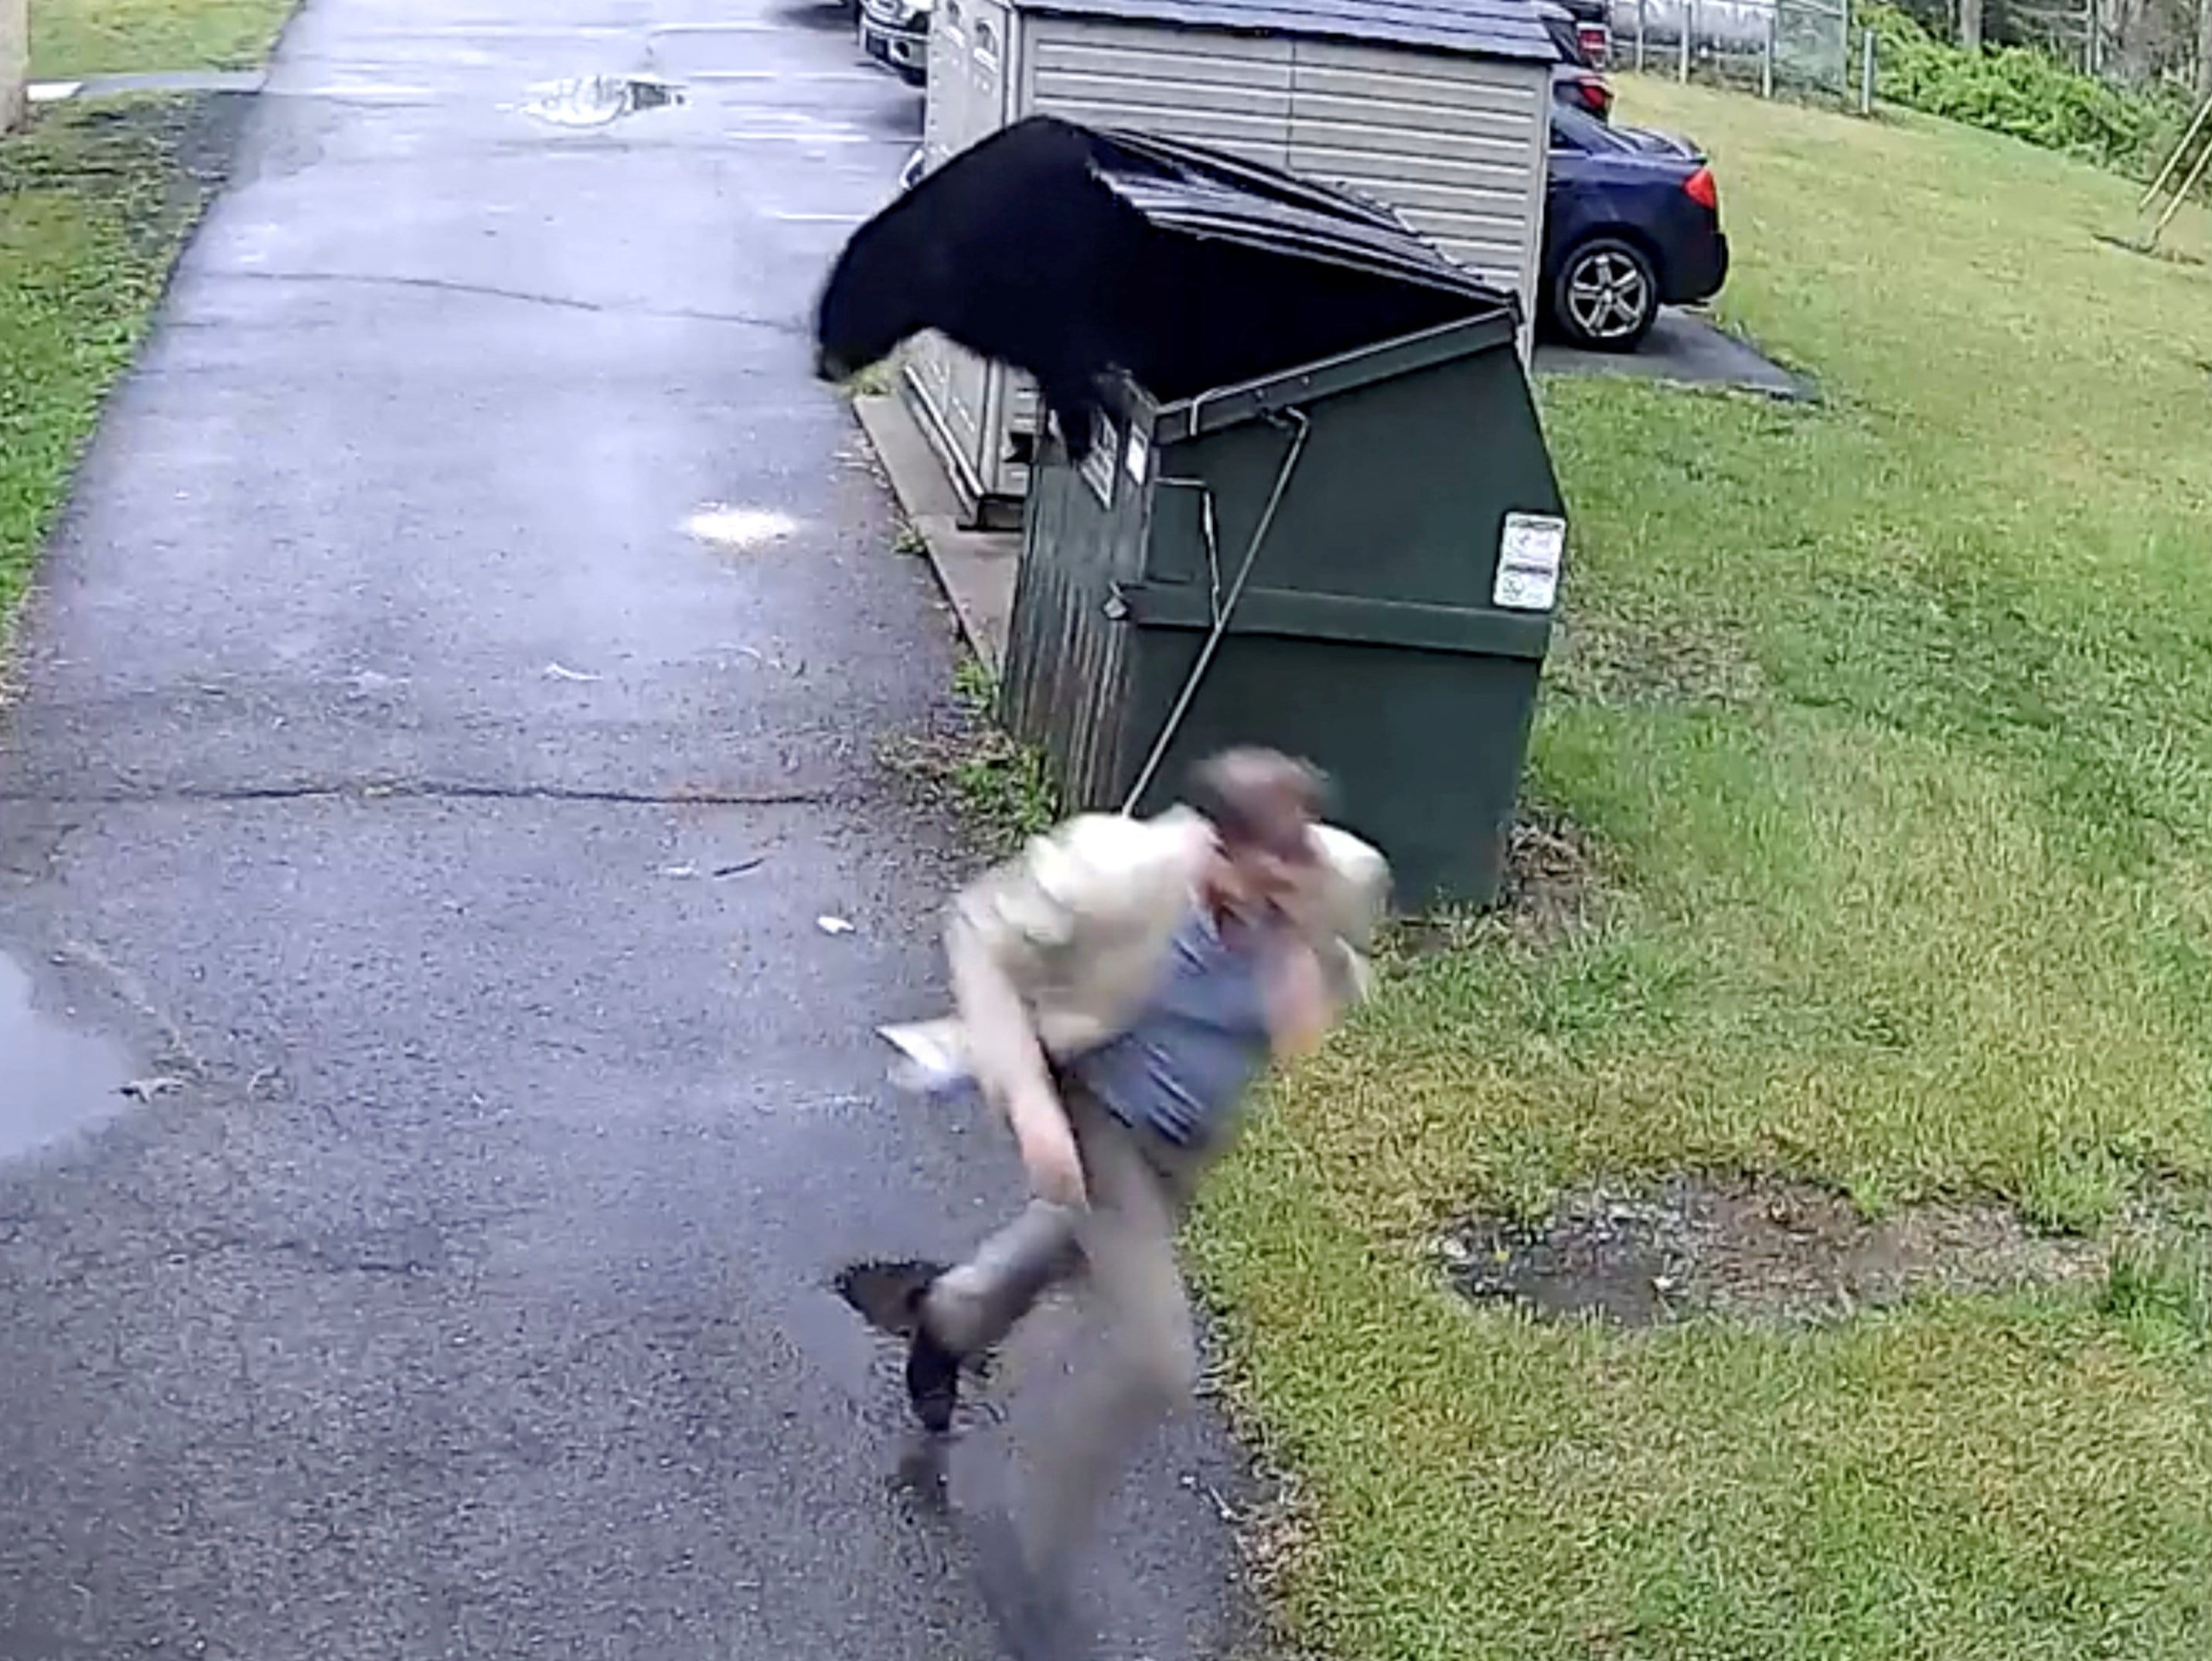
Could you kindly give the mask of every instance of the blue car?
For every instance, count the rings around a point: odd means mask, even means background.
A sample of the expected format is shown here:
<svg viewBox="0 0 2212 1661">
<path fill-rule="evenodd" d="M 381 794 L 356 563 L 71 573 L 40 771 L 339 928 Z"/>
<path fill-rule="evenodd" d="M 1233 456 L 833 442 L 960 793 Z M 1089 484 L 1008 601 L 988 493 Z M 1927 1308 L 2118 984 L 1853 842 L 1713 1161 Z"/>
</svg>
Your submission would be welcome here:
<svg viewBox="0 0 2212 1661">
<path fill-rule="evenodd" d="M 1628 353 L 1643 342 L 1662 305 L 1698 305 L 1712 298 L 1723 286 L 1729 268 L 1729 245 L 1720 226 L 1716 181 L 1703 155 L 1680 140 L 1650 131 L 1608 125 L 1584 112 L 1555 103 L 1551 116 L 1551 145 L 1541 271 L 1543 323 L 1566 343 L 1588 350 Z"/>
</svg>

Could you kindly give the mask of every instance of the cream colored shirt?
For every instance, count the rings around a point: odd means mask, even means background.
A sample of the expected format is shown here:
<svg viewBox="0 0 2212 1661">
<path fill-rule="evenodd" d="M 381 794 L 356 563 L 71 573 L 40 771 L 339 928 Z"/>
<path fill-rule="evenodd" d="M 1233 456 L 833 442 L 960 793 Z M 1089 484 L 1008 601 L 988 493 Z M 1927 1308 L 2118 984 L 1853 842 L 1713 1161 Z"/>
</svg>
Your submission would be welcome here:
<svg viewBox="0 0 2212 1661">
<path fill-rule="evenodd" d="M 965 931 L 1017 988 L 1038 1042 L 1049 1057 L 1060 1058 L 1087 1050 L 1126 1029 L 1162 974 L 1175 931 L 1186 915 L 1212 848 L 1212 828 L 1188 809 L 1176 809 L 1151 819 L 1103 813 L 1073 818 L 969 886 L 951 903 L 947 931 Z M 1365 996 L 1369 983 L 1367 957 L 1388 904 L 1390 873 L 1380 852 L 1336 826 L 1317 826 L 1326 882 L 1316 946 L 1337 999 L 1346 1006 Z M 910 1081 L 927 1086 L 947 1086 L 969 1076 L 971 1039 L 957 1015 L 878 1029 L 911 1062 Z"/>
</svg>

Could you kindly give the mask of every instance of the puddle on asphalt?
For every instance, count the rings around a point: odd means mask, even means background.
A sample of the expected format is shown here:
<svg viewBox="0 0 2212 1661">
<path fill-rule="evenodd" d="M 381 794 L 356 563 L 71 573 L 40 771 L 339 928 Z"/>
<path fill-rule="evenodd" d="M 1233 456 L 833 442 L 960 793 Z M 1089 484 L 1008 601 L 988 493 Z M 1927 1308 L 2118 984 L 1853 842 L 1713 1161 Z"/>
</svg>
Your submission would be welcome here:
<svg viewBox="0 0 2212 1661">
<path fill-rule="evenodd" d="M 694 538 L 708 545 L 735 551 L 748 551 L 788 537 L 798 529 L 797 522 L 787 515 L 770 510 L 714 504 L 703 508 L 688 518 L 684 528 Z"/>
<path fill-rule="evenodd" d="M 542 83 L 530 88 L 521 108 L 524 113 L 550 125 L 572 128 L 602 127 L 641 111 L 684 104 L 686 96 L 680 84 L 649 76 L 596 76 Z"/>
<path fill-rule="evenodd" d="M 74 1030 L 64 1021 L 33 1007 L 32 979 L 16 963 L 0 954 L 0 1160 L 12 1159 L 55 1144 L 74 1133 L 118 1114 L 130 1104 L 124 1090 L 131 1081 L 130 1062 L 122 1048 L 104 1038 Z"/>
</svg>

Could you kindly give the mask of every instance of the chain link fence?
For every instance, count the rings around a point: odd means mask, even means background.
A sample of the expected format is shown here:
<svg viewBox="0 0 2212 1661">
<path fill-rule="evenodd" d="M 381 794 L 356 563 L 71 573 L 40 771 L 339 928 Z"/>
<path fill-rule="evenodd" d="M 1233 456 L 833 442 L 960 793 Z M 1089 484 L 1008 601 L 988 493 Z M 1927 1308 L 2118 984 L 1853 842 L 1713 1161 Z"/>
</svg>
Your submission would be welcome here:
<svg viewBox="0 0 2212 1661">
<path fill-rule="evenodd" d="M 2106 40 L 2095 0 L 2045 0 L 2045 4 L 2016 3 L 2005 8 L 2004 20 L 2018 43 L 2035 47 L 2063 63 L 2090 74 L 2100 74 Z"/>
<path fill-rule="evenodd" d="M 1778 91 L 1856 94 L 1858 77 L 1848 0 L 1611 0 L 1613 61 L 1643 72 L 1711 78 L 1755 88 L 1770 96 Z"/>
</svg>

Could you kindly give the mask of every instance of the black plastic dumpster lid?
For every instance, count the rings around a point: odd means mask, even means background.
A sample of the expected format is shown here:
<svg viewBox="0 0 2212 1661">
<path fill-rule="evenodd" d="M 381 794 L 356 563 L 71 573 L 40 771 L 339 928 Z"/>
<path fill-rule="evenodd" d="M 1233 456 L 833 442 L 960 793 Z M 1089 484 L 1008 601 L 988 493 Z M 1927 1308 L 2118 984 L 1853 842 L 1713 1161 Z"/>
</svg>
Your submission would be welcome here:
<svg viewBox="0 0 2212 1661">
<path fill-rule="evenodd" d="M 1100 131 L 1040 115 L 1011 125 L 950 160 L 854 233 L 830 274 L 817 316 L 817 343 L 825 374 L 848 374 L 886 356 L 908 337 L 933 327 L 975 353 L 1029 372 L 1079 456 L 1089 449 L 1103 376 L 1120 370 L 1162 402 L 1191 397 L 1454 322 L 1520 315 L 1517 300 L 1454 263 L 1382 205 L 1316 181 L 1197 145 L 1121 130 Z"/>
<path fill-rule="evenodd" d="M 1330 261 L 1388 277 L 1439 287 L 1502 307 L 1514 302 L 1449 259 L 1386 207 L 1334 187 L 1198 147 L 1122 129 L 1095 130 L 1094 173 L 1109 190 L 1158 228 L 1203 238 L 1224 239 L 1293 258 Z"/>
</svg>

